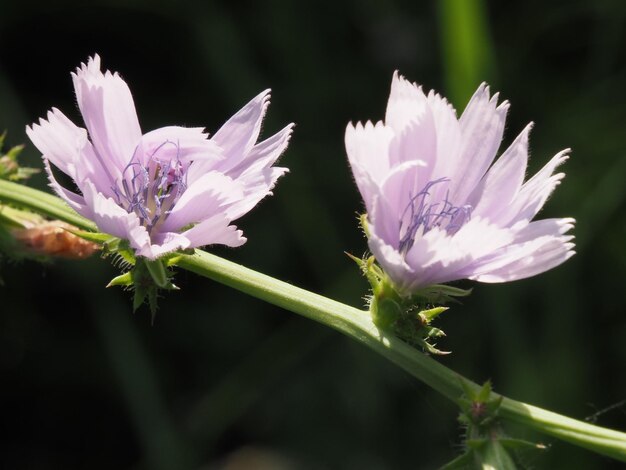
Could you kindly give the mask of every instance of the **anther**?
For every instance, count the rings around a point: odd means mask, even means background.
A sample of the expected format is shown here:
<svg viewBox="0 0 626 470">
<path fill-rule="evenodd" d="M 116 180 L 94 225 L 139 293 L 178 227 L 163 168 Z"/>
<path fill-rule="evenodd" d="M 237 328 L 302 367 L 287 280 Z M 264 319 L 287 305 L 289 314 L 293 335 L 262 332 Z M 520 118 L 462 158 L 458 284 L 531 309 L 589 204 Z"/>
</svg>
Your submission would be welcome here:
<svg viewBox="0 0 626 470">
<path fill-rule="evenodd" d="M 454 234 L 471 218 L 472 205 L 456 206 L 449 201 L 449 192 L 447 191 L 443 201 L 430 202 L 430 191 L 433 186 L 450 180 L 444 177 L 428 182 L 421 191 L 411 198 L 401 217 L 399 230 L 400 234 L 399 251 L 404 254 L 413 246 L 419 230 L 423 234 L 437 227 L 445 229 L 448 234 Z"/>
</svg>

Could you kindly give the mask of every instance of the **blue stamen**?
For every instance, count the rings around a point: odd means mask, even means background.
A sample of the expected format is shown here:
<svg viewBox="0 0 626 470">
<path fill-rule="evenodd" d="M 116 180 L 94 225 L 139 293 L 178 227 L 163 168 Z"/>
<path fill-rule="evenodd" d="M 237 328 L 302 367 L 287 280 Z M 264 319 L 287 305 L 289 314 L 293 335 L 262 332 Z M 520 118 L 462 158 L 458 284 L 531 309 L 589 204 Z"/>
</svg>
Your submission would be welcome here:
<svg viewBox="0 0 626 470">
<path fill-rule="evenodd" d="M 399 230 L 400 234 L 399 250 L 402 254 L 406 254 L 414 244 L 418 232 L 421 228 L 423 235 L 435 227 L 445 228 L 448 234 L 454 234 L 471 218 L 472 205 L 454 206 L 449 200 L 449 191 L 446 191 L 445 199 L 441 202 L 430 203 L 430 189 L 437 184 L 449 181 L 449 179 L 444 177 L 427 183 L 424 188 L 411 198 L 401 217 Z M 403 223 L 408 217 L 408 223 Z"/>
<path fill-rule="evenodd" d="M 171 212 L 173 206 L 187 187 L 187 181 L 186 168 L 180 160 L 180 148 L 178 144 L 168 140 L 159 145 L 149 156 L 147 166 L 142 165 L 136 156 L 136 151 L 122 173 L 121 190 L 117 184 L 113 190 L 120 205 L 126 209 L 129 213 L 134 212 L 140 219 L 140 223 L 150 231 Z M 176 146 L 176 156 L 172 159 L 161 161 L 155 155 L 167 144 Z"/>
</svg>

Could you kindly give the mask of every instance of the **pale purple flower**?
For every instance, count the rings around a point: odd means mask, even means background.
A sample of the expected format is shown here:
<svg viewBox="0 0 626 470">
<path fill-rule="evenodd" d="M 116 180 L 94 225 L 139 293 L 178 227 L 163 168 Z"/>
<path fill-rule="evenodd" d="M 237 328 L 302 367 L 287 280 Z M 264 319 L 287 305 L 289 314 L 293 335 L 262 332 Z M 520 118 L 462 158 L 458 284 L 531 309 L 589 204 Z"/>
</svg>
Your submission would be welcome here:
<svg viewBox="0 0 626 470">
<path fill-rule="evenodd" d="M 479 86 L 459 120 L 450 104 L 432 91 L 426 95 L 421 88 L 395 73 L 393 79 L 384 122 L 348 125 L 345 140 L 350 165 L 367 210 L 368 244 L 374 256 L 400 292 L 406 295 L 422 287 L 466 278 L 484 282 L 505 282 L 533 276 L 559 265 L 573 255 L 573 237 L 565 234 L 574 226 L 571 218 L 532 220 L 563 177 L 563 173 L 554 174 L 555 169 L 567 159 L 568 150 L 558 153 L 533 177 L 524 182 L 528 156 L 528 137 L 532 124 L 527 126 L 504 153 L 493 163 L 502 139 L 508 105 L 506 101 L 498 105 L 498 93 L 491 97 L 486 84 Z"/>
<path fill-rule="evenodd" d="M 165 127 L 142 134 L 131 93 L 127 85 L 118 74 L 100 70 L 100 59 L 96 54 L 72 74 L 77 101 L 87 129 L 75 126 L 59 109 L 53 108 L 45 118 L 27 128 L 27 134 L 43 155 L 51 187 L 77 212 L 96 223 L 101 231 L 129 241 L 137 255 L 152 259 L 175 250 L 214 244 L 236 247 L 247 241 L 231 222 L 248 212 L 263 198 L 270 193 L 277 179 L 289 170 L 272 166 L 287 146 L 292 128 L 291 124 L 268 139 L 257 143 L 262 121 L 269 102 L 269 90 L 260 93 L 231 118 L 209 139 L 203 128 Z M 52 166 L 69 176 L 77 188 L 64 188 L 54 176 Z"/>
</svg>

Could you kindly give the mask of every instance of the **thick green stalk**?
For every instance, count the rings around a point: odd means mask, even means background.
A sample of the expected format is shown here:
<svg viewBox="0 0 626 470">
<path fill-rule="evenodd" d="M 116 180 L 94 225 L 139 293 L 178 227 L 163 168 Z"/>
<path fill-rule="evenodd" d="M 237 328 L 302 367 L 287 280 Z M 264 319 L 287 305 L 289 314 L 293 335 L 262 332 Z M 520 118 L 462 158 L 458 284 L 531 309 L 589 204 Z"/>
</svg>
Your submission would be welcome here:
<svg viewBox="0 0 626 470">
<path fill-rule="evenodd" d="M 474 387 L 477 385 L 410 346 L 389 333 L 379 330 L 373 323 L 369 313 L 332 300 L 197 249 L 193 255 L 182 255 L 175 261 L 178 266 L 328 326 L 368 346 L 454 402 L 458 402 L 463 393 L 462 382 Z M 535 430 L 613 458 L 626 462 L 626 433 L 604 428 L 570 418 L 504 397 L 499 414 L 504 418 L 527 426 Z M 0 180 L 0 202 L 13 204 L 52 216 L 87 230 L 95 229 L 93 223 L 79 216 L 55 197 L 27 187 Z"/>
</svg>

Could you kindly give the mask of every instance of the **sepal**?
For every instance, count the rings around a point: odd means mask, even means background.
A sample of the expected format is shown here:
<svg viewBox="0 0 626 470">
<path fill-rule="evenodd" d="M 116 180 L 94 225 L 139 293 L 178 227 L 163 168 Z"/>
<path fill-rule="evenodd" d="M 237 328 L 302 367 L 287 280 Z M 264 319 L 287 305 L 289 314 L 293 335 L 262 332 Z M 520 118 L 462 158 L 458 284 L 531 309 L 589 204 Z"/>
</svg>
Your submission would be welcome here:
<svg viewBox="0 0 626 470">
<path fill-rule="evenodd" d="M 442 355 L 450 353 L 436 348 L 435 341 L 440 338 L 445 337 L 444 331 L 430 324 L 442 313 L 449 308 L 441 306 L 434 306 L 421 302 L 417 304 L 413 298 L 404 298 L 399 294 L 386 276 L 373 268 L 380 269 L 370 261 L 366 264 L 369 273 L 374 282 L 371 282 L 373 294 L 370 299 L 369 309 L 372 316 L 372 320 L 377 327 L 383 330 L 390 331 L 403 340 L 412 345 L 421 347 L 425 351 L 434 355 Z"/>
<path fill-rule="evenodd" d="M 415 302 L 425 302 L 435 304 L 443 304 L 453 302 L 458 298 L 466 297 L 470 295 L 473 289 L 463 289 L 442 284 L 434 284 L 432 285 L 418 290 L 410 296 Z"/>
<path fill-rule="evenodd" d="M 126 277 L 122 278 L 118 277 L 120 284 L 132 280 L 132 284 L 125 284 L 129 287 L 134 290 L 133 305 L 133 311 L 136 311 L 144 302 L 148 302 L 153 322 L 156 315 L 157 307 L 158 293 L 159 289 L 172 290 L 179 290 L 171 281 L 172 275 L 167 271 L 163 260 L 149 260 L 139 257 L 136 262 L 130 273 L 130 280 Z"/>
<path fill-rule="evenodd" d="M 115 286 L 129 287 L 133 285 L 133 280 L 132 271 L 129 271 L 115 277 L 107 284 L 107 288 Z"/>
<path fill-rule="evenodd" d="M 15 182 L 28 179 L 34 174 L 40 173 L 40 169 L 19 166 L 18 158 L 24 147 L 24 145 L 18 145 L 11 148 L 5 153 L 1 151 L 6 137 L 6 130 L 0 136 L 0 179 L 3 179 Z"/>
<path fill-rule="evenodd" d="M 178 290 L 177 286 L 172 282 L 173 275 L 169 268 L 175 264 L 178 255 L 174 254 L 154 260 L 135 256 L 134 252 L 127 241 L 104 234 L 89 232 L 81 232 L 79 235 L 101 243 L 103 256 L 113 256 L 113 264 L 126 271 L 115 277 L 108 283 L 107 287 L 120 286 L 133 291 L 133 312 L 147 302 L 154 322 L 158 305 L 158 290 Z"/>
<path fill-rule="evenodd" d="M 408 295 L 396 287 L 388 276 L 377 263 L 374 256 L 366 256 L 359 258 L 349 253 L 346 253 L 357 265 L 370 284 L 372 294 L 368 297 L 369 309 L 374 324 L 380 329 L 390 331 L 408 343 L 420 347 L 430 354 L 450 354 L 435 348 L 434 340 L 446 336 L 443 330 L 433 326 L 432 322 L 449 308 L 441 305 L 454 301 L 458 298 L 470 295 L 471 289 L 467 290 L 441 284 L 435 284 L 419 290 Z M 364 213 L 360 218 L 361 226 L 367 236 L 367 217 Z"/>
</svg>

